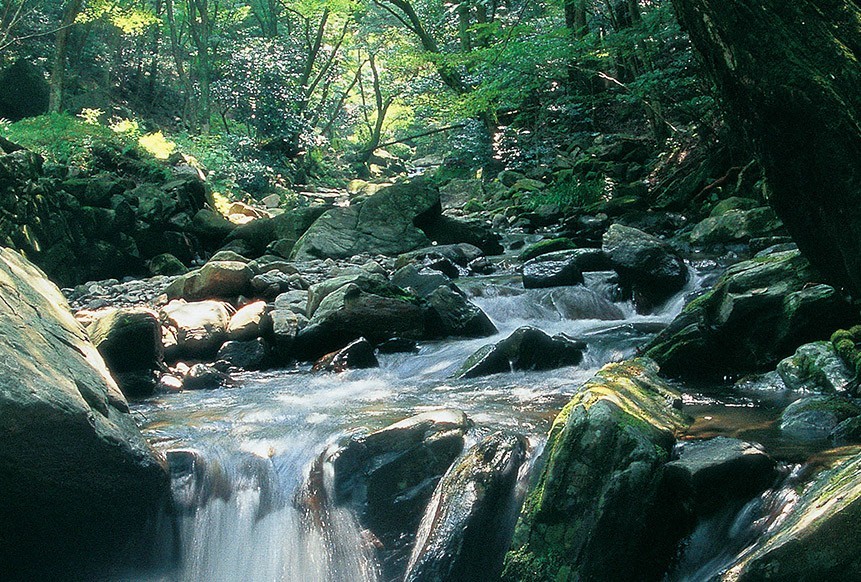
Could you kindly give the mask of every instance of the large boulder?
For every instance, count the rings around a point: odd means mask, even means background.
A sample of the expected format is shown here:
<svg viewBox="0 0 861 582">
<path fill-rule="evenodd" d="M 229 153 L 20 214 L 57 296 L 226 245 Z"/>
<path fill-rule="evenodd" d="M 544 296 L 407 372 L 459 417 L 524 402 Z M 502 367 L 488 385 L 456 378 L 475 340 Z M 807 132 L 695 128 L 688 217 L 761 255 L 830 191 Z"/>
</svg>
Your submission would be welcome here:
<svg viewBox="0 0 861 582">
<path fill-rule="evenodd" d="M 602 248 L 609 257 L 614 267 L 623 279 L 623 283 L 631 288 L 638 304 L 647 311 L 660 304 L 683 288 L 687 280 L 687 269 L 682 259 L 671 249 L 667 243 L 638 229 L 615 224 L 604 234 Z"/>
<path fill-rule="evenodd" d="M 516 531 L 512 549 L 507 555 L 503 579 L 514 581 L 563 580 L 660 580 L 676 551 L 676 545 L 690 525 L 682 500 L 674 498 L 664 478 L 664 465 L 670 460 L 676 434 L 686 423 L 675 407 L 681 398 L 658 375 L 658 367 L 648 359 L 640 359 L 606 366 L 582 387 L 554 420 L 543 455 L 546 461 L 538 481 L 527 497 Z"/>
<path fill-rule="evenodd" d="M 146 376 L 139 372 L 149 372 L 157 369 L 162 358 L 161 327 L 157 314 L 151 310 L 143 308 L 125 308 L 110 310 L 98 315 L 97 319 L 88 326 L 89 336 L 118 382 L 124 394 L 129 397 L 148 396 L 155 387 L 154 378 L 149 386 L 136 380 Z"/>
<path fill-rule="evenodd" d="M 463 449 L 465 433 L 472 424 L 464 413 L 454 410 L 439 410 L 416 415 L 369 434 L 355 436 L 323 453 L 311 473 L 306 491 L 315 489 L 314 482 L 322 478 L 326 472 L 331 471 L 331 489 L 326 492 L 330 502 L 336 506 L 346 506 L 353 509 L 361 525 L 371 531 L 379 543 L 379 553 L 384 571 L 393 579 L 403 577 L 411 545 L 424 508 L 430 499 L 437 484 Z M 303 499 L 320 507 L 320 500 L 309 499 Z"/>
<path fill-rule="evenodd" d="M 432 214 L 421 218 L 417 224 L 431 240 L 442 245 L 464 243 L 476 246 L 489 255 L 501 254 L 504 250 L 500 242 L 500 237 L 481 221 L 465 221 L 443 215 L 436 215 Z"/>
<path fill-rule="evenodd" d="M 861 580 L 861 557 L 853 541 L 861 535 L 861 455 L 855 455 L 822 472 L 805 490 L 785 520 L 726 572 L 723 579 L 728 581 L 749 582 L 771 580 Z"/>
<path fill-rule="evenodd" d="M 415 224 L 441 212 L 438 191 L 426 181 L 420 179 L 391 186 L 381 191 L 359 204 L 345 208 L 334 208 L 329 210 L 313 223 L 296 243 L 290 257 L 300 261 L 317 258 L 347 258 L 361 253 L 391 255 L 396 255 L 428 245 L 431 241 Z"/>
<path fill-rule="evenodd" d="M 7 580 L 73 578 L 91 579 L 158 560 L 158 548 L 170 547 L 170 530 L 163 530 L 170 505 L 170 487 L 165 462 L 148 446 L 136 426 L 121 392 L 110 376 L 101 356 L 70 312 L 65 298 L 43 273 L 12 250 L 0 249 L 0 363 L 0 487 L 4 496 L 0 508 L 0 578 Z"/>
<path fill-rule="evenodd" d="M 526 459 L 527 440 L 520 435 L 495 433 L 486 437 L 471 449 L 446 474 L 437 487 L 424 515 L 412 553 L 405 578 L 406 582 L 422 582 L 428 580 L 451 582 L 467 580 L 497 580 L 502 567 L 502 559 L 510 541 L 517 510 L 515 489 L 519 470 Z"/>
<path fill-rule="evenodd" d="M 540 330 L 529 326 L 525 326 L 516 330 L 510 335 L 496 344 L 485 346 L 470 356 L 455 376 L 461 378 L 473 378 L 498 373 L 525 370 L 545 370 L 580 364 L 583 358 L 583 352 L 586 346 L 583 342 L 573 340 L 561 334 L 552 337 Z"/>
<path fill-rule="evenodd" d="M 581 270 L 575 257 L 565 256 L 555 260 L 546 259 L 542 256 L 527 262 L 523 267 L 523 288 L 543 288 L 563 286 L 571 286 L 583 283 L 584 279 Z"/>
<path fill-rule="evenodd" d="M 861 416 L 861 406 L 857 402 L 838 395 L 814 395 L 797 400 L 788 406 L 783 412 L 780 419 L 780 429 L 785 435 L 804 440 L 816 440 L 828 438 L 842 422 Z"/>
<path fill-rule="evenodd" d="M 770 254 L 734 265 L 719 280 L 713 289 L 688 304 L 679 316 L 648 346 L 646 354 L 658 362 L 664 372 L 674 376 L 721 376 L 773 369 L 780 359 L 790 355 L 799 344 L 828 336 L 832 331 L 853 318 L 851 310 L 834 288 L 820 283 L 809 263 L 797 250 Z"/>
</svg>

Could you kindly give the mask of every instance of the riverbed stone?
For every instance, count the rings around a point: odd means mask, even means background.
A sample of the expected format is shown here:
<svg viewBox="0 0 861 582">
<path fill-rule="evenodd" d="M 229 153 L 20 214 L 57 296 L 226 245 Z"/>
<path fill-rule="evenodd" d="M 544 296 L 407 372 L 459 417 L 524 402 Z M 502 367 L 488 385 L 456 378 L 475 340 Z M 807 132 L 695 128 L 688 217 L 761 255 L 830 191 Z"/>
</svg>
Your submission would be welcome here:
<svg viewBox="0 0 861 582">
<path fill-rule="evenodd" d="M 266 335 L 271 330 L 271 319 L 269 316 L 270 306 L 264 301 L 255 301 L 240 308 L 231 317 L 227 329 L 227 335 L 229 340 L 248 340 Z"/>
<path fill-rule="evenodd" d="M 786 435 L 803 440 L 814 440 L 828 438 L 840 423 L 850 418 L 858 417 L 861 413 L 861 406 L 853 400 L 837 395 L 817 395 L 803 398 L 795 401 L 786 408 L 780 417 L 780 429 Z"/>
<path fill-rule="evenodd" d="M 251 371 L 266 368 L 269 358 L 269 346 L 263 338 L 258 337 L 247 340 L 233 340 L 225 342 L 219 349 L 216 356 L 216 365 L 221 368 Z"/>
<path fill-rule="evenodd" d="M 161 326 L 156 313 L 146 308 L 123 308 L 110 310 L 97 315 L 97 319 L 87 327 L 89 336 L 118 382 L 124 394 L 130 397 L 148 396 L 155 389 L 155 381 L 151 372 L 157 368 L 163 356 Z M 149 371 L 149 374 L 128 374 L 128 373 Z M 140 381 L 148 377 L 152 381 L 148 383 Z"/>
<path fill-rule="evenodd" d="M 496 327 L 485 313 L 478 307 L 465 298 L 461 292 L 446 285 L 437 287 L 426 299 L 428 306 L 427 332 L 432 335 L 470 337 L 484 337 L 493 335 L 497 333 Z"/>
<path fill-rule="evenodd" d="M 219 370 L 210 364 L 198 363 L 191 366 L 183 378 L 183 390 L 211 390 L 223 387 L 229 382 L 229 375 Z"/>
<path fill-rule="evenodd" d="M 764 207 L 749 209 L 737 209 L 727 210 L 720 214 L 708 217 L 696 225 L 690 233 L 690 242 L 695 245 L 708 245 L 747 242 L 752 238 L 759 237 L 772 236 L 783 232 L 783 224 L 771 208 Z"/>
<path fill-rule="evenodd" d="M 502 568 L 502 557 L 509 544 L 516 517 L 515 488 L 519 471 L 526 459 L 527 441 L 520 435 L 497 432 L 486 437 L 466 453 L 441 480 L 425 512 L 407 569 L 405 582 L 419 582 L 430 580 L 449 582 L 468 580 L 493 580 L 498 578 Z"/>
<path fill-rule="evenodd" d="M 334 504 L 353 508 L 361 524 L 372 532 L 382 545 L 379 553 L 384 572 L 403 576 L 411 545 L 424 508 L 430 499 L 437 484 L 463 449 L 465 434 L 472 423 L 462 411 L 444 409 L 416 415 L 369 434 L 354 436 L 324 455 L 333 472 L 332 499 Z"/>
<path fill-rule="evenodd" d="M 455 376 L 459 378 L 473 378 L 498 373 L 525 370 L 545 370 L 576 365 L 582 361 L 585 344 L 560 334 L 552 337 L 537 328 L 525 326 L 516 330 L 510 335 L 496 344 L 485 346 L 470 356 Z"/>
<path fill-rule="evenodd" d="M 414 264 L 407 264 L 393 273 L 391 277 L 391 282 L 399 287 L 410 290 L 420 297 L 426 298 L 434 292 L 438 287 L 450 285 L 451 280 L 448 276 L 439 271 L 425 267 L 420 267 Z"/>
<path fill-rule="evenodd" d="M 713 377 L 771 370 L 783 358 L 791 355 L 798 345 L 826 337 L 834 330 L 855 320 L 852 310 L 842 297 L 833 287 L 823 284 L 808 262 L 797 250 L 774 253 L 739 263 L 729 268 L 712 289 L 690 302 L 665 330 L 654 339 L 647 348 L 646 355 L 656 360 L 666 374 L 681 377 Z"/>
<path fill-rule="evenodd" d="M 583 275 L 575 259 L 565 257 L 561 260 L 547 260 L 543 257 L 539 257 L 524 264 L 523 269 L 523 288 L 543 288 L 563 286 L 571 286 L 583 283 Z"/>
<path fill-rule="evenodd" d="M 374 347 L 369 341 L 364 338 L 359 338 L 338 351 L 325 355 L 316 362 L 313 367 L 314 372 L 324 370 L 328 371 L 341 372 L 351 369 L 362 369 L 379 367 L 379 363 L 376 357 Z"/>
<path fill-rule="evenodd" d="M 644 311 L 649 311 L 683 288 L 687 280 L 687 269 L 682 259 L 669 246 L 666 242 L 637 229 L 613 223 L 604 235 L 602 248 L 609 257 L 624 283 L 632 289 L 636 301 L 642 305 Z"/>
<path fill-rule="evenodd" d="M 81 325 L 73 317 L 61 292 L 44 274 L 16 252 L 0 247 L 0 455 L 0 489 L 4 492 L 0 509 L 0 578 L 7 580 L 50 579 L 73 572 L 76 577 L 96 579 L 134 564 L 145 565 L 170 558 L 159 554 L 159 548 L 170 547 L 171 533 L 164 518 L 170 508 L 170 486 L 164 460 L 149 447 L 137 428 L 126 401 Z"/>
<path fill-rule="evenodd" d="M 253 271 L 247 264 L 236 261 L 210 261 L 200 269 L 181 276 L 168 286 L 165 292 L 169 299 L 181 298 L 190 301 L 215 298 L 232 298 L 245 293 L 249 290 L 250 282 L 253 276 Z"/>
<path fill-rule="evenodd" d="M 214 301 L 204 301 L 188 303 L 176 299 L 163 307 L 159 313 L 165 335 L 163 339 L 166 359 L 174 360 L 181 357 L 196 358 L 207 358 L 212 356 L 227 338 L 227 330 L 230 319 L 230 312 L 224 302 Z"/>
<path fill-rule="evenodd" d="M 503 581 L 568 580 L 660 580 L 676 551 L 677 544 L 690 528 L 691 520 L 681 501 L 672 496 L 664 478 L 664 466 L 670 459 L 676 435 L 687 423 L 676 409 L 682 398 L 659 377 L 659 370 L 653 361 L 643 358 L 605 366 L 583 386 L 554 420 L 544 451 L 545 465 L 536 484 L 528 494 L 515 533 L 512 548 L 506 556 Z"/>
</svg>

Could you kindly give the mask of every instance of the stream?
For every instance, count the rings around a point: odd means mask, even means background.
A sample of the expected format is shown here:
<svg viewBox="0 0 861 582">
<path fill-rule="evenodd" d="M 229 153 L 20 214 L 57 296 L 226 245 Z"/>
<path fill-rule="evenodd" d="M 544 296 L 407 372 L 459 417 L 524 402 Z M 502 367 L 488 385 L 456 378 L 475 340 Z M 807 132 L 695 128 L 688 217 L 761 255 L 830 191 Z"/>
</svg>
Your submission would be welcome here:
<svg viewBox="0 0 861 582">
<path fill-rule="evenodd" d="M 192 391 L 160 396 L 132 406 L 146 438 L 171 457 L 172 485 L 180 515 L 178 528 L 181 562 L 174 572 L 146 580 L 219 581 L 373 581 L 382 579 L 373 549 L 348 509 L 337 509 L 326 532 L 314 528 L 292 502 L 312 463 L 327 446 L 358 430 L 376 430 L 417 413 L 444 408 L 462 409 L 476 425 L 467 435 L 467 448 L 488 433 L 502 428 L 527 436 L 532 466 L 540 453 L 552 419 L 579 387 L 605 363 L 629 358 L 682 309 L 686 297 L 700 289 L 704 276 L 692 269 L 688 286 L 654 315 L 637 315 L 629 302 L 614 302 L 615 288 L 600 276 L 588 279 L 585 286 L 524 290 L 515 277 L 467 277 L 457 283 L 488 315 L 500 330 L 496 337 L 422 343 L 416 353 L 380 355 L 380 368 L 337 373 L 313 373 L 306 367 L 238 375 L 238 387 L 215 391 Z M 560 333 L 588 342 L 581 365 L 544 372 L 515 372 L 467 380 L 452 380 L 452 375 L 477 348 L 503 338 L 522 325 L 531 325 L 551 334 Z M 769 497 L 698 528 L 687 545 L 692 548 L 671 579 L 696 580 L 726 561 L 749 543 L 752 529 L 768 527 L 760 518 L 764 509 L 776 515 L 787 502 L 778 489 Z M 725 403 L 718 397 L 685 397 L 698 422 L 714 434 L 730 433 L 735 411 L 767 423 L 774 415 L 746 401 Z M 716 538 L 726 539 L 732 534 L 737 540 L 724 551 L 711 550 Z"/>
</svg>

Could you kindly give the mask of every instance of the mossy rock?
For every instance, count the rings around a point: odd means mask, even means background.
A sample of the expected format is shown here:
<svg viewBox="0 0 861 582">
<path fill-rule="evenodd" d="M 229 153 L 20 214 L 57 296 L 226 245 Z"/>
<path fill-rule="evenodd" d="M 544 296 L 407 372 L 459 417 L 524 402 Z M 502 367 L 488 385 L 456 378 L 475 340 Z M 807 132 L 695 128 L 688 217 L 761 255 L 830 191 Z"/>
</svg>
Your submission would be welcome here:
<svg viewBox="0 0 861 582">
<path fill-rule="evenodd" d="M 552 252 L 565 250 L 569 250 L 577 248 L 576 243 L 570 239 L 566 238 L 554 238 L 552 239 L 546 239 L 530 245 L 523 250 L 518 257 L 520 261 L 525 262 L 541 255 Z"/>
<path fill-rule="evenodd" d="M 690 526 L 690 516 L 681 505 L 683 501 L 671 495 L 664 478 L 664 464 L 669 461 L 676 434 L 687 422 L 675 408 L 681 397 L 659 377 L 656 363 L 643 358 L 606 366 L 590 379 L 554 420 L 543 455 L 547 462 L 535 487 L 529 492 L 517 526 L 513 545 L 506 557 L 503 579 L 511 581 L 639 580 L 660 578 L 674 554 L 678 542 Z"/>
</svg>

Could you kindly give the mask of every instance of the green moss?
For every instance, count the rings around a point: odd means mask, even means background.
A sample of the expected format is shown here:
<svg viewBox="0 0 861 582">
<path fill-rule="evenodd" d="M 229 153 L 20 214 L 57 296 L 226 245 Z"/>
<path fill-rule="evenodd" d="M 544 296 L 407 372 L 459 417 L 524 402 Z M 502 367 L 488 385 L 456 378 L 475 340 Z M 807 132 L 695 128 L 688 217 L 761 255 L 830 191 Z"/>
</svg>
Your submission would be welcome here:
<svg viewBox="0 0 861 582">
<path fill-rule="evenodd" d="M 577 245 L 571 239 L 565 238 L 554 238 L 540 241 L 525 248 L 519 255 L 519 260 L 524 262 L 544 254 L 557 251 L 576 249 Z"/>
</svg>

